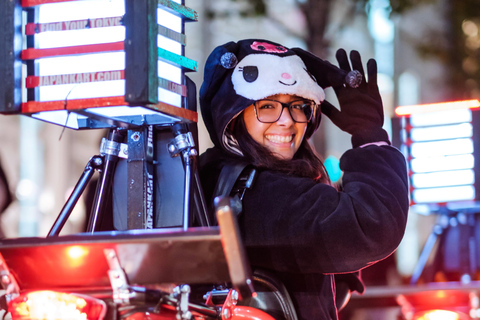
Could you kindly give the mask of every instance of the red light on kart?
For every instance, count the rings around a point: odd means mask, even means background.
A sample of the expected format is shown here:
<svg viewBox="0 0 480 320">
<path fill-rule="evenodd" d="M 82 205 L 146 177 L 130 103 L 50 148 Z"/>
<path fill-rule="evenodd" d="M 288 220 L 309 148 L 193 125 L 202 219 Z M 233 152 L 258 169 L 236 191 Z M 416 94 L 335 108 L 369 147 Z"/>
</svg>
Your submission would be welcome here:
<svg viewBox="0 0 480 320">
<path fill-rule="evenodd" d="M 438 310 L 431 310 L 424 312 L 421 314 L 414 317 L 415 320 L 461 320 L 466 318 L 462 317 L 459 313 L 451 311 L 445 310 L 440 310 L 436 309 Z"/>
<path fill-rule="evenodd" d="M 83 258 L 88 254 L 88 250 L 80 246 L 72 246 L 67 249 L 67 254 L 70 259 L 79 259 Z"/>
<path fill-rule="evenodd" d="M 84 247 L 80 246 L 71 246 L 66 249 L 66 255 L 68 258 L 68 262 L 71 268 L 80 266 L 84 263 L 84 259 L 89 253 L 88 249 Z"/>
<path fill-rule="evenodd" d="M 396 300 L 402 308 L 402 313 L 405 319 L 410 320 L 468 320 L 476 318 L 477 308 L 475 307 L 476 303 L 476 296 L 467 291 L 455 290 L 433 290 L 429 291 L 425 291 L 399 295 Z"/>
<path fill-rule="evenodd" d="M 72 294 L 50 291 L 36 291 L 23 294 L 9 302 L 9 310 L 13 320 L 95 320 L 102 320 L 106 312 L 106 304 L 101 300 L 86 296 L 77 294 Z"/>
</svg>

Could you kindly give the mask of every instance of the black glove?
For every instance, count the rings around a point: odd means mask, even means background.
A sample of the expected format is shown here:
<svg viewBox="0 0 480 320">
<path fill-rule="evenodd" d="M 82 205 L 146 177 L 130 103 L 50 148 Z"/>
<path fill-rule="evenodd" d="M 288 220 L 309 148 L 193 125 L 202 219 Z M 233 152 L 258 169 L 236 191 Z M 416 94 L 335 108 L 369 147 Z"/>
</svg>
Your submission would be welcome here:
<svg viewBox="0 0 480 320">
<path fill-rule="evenodd" d="M 351 69 L 345 50 L 339 49 L 336 54 L 339 67 L 347 73 L 353 69 L 359 71 L 363 78 L 360 84 L 356 89 L 345 85 L 335 85 L 333 88 L 337 96 L 340 106 L 340 111 L 326 100 L 321 103 L 321 112 L 330 118 L 332 122 L 342 130 L 352 134 L 352 147 L 357 147 L 367 143 L 384 141 L 390 144 L 387 132 L 382 129 L 384 121 L 383 105 L 377 84 L 377 67 L 375 59 L 370 59 L 367 64 L 368 78 L 368 83 L 367 83 L 360 55 L 357 51 L 351 51 L 350 56 L 352 67 Z"/>
</svg>

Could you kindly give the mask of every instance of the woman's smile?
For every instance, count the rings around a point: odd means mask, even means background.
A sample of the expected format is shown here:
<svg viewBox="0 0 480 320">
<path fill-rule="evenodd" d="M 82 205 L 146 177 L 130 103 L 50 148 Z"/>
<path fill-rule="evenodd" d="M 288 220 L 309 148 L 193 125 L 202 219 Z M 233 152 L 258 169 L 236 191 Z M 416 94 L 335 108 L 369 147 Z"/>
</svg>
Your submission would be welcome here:
<svg viewBox="0 0 480 320">
<path fill-rule="evenodd" d="M 271 142 L 281 144 L 289 143 L 292 141 L 293 137 L 293 135 L 287 135 L 289 136 L 281 135 L 277 135 L 267 134 L 266 133 L 265 138 Z"/>
</svg>

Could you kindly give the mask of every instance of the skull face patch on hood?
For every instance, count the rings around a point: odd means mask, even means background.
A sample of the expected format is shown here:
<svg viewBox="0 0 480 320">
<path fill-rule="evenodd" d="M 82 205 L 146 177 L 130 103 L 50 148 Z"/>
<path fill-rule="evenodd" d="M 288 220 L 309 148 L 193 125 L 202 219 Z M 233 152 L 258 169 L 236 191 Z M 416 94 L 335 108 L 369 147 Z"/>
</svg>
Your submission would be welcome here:
<svg viewBox="0 0 480 320">
<path fill-rule="evenodd" d="M 277 94 L 290 94 L 314 101 L 319 105 L 325 98 L 324 88 L 330 86 L 330 75 L 338 72 L 339 68 L 299 48 L 289 49 L 281 45 L 269 41 L 248 39 L 237 42 L 230 42 L 214 49 L 206 61 L 204 77 L 204 81 L 200 90 L 200 102 L 203 119 L 212 140 L 215 145 L 227 151 L 237 154 L 241 154 L 236 145 L 235 139 L 228 134 L 227 129 L 229 123 L 245 109 L 256 101 Z M 307 140 L 319 126 L 321 116 L 318 105 L 312 119 L 308 125 L 305 137 Z"/>
<path fill-rule="evenodd" d="M 312 75 L 309 74 L 302 60 L 296 55 L 282 57 L 271 54 L 252 54 L 247 56 L 238 63 L 233 72 L 231 78 L 235 92 L 239 95 L 254 100 L 259 100 L 275 94 L 289 94 L 315 101 L 318 105 L 324 100 L 325 96 L 323 89 L 318 85 Z"/>
</svg>

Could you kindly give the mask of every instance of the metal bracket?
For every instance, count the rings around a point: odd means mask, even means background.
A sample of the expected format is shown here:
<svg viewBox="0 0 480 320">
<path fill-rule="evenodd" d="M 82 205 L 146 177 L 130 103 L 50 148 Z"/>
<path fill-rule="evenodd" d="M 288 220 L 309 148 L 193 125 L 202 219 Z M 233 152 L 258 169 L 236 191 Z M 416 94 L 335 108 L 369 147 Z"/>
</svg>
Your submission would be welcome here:
<svg viewBox="0 0 480 320">
<path fill-rule="evenodd" d="M 127 280 L 126 275 L 120 265 L 118 258 L 114 249 L 107 249 L 109 248 L 103 250 L 109 267 L 108 274 L 113 292 L 113 297 L 114 303 L 120 304 L 123 303 L 129 303 L 130 293 Z"/>
<path fill-rule="evenodd" d="M 100 149 L 100 154 L 103 155 L 112 155 L 117 156 L 124 159 L 128 159 L 128 145 L 126 144 L 113 141 L 109 140 L 103 137 L 101 142 Z"/>
<path fill-rule="evenodd" d="M 195 145 L 193 137 L 191 132 L 187 132 L 187 133 L 176 135 L 171 141 L 168 145 L 168 152 L 169 150 L 171 156 L 174 157 L 178 156 L 182 151 L 188 148 L 192 148 L 196 146 Z"/>
<path fill-rule="evenodd" d="M 7 302 L 8 302 L 13 299 L 19 295 L 20 289 L 16 280 L 12 274 L 11 274 L 7 265 L 3 257 L 0 252 L 0 275 L 1 283 L 5 291 L 5 294 Z"/>
<path fill-rule="evenodd" d="M 188 285 L 182 285 L 174 288 L 173 291 L 174 294 L 177 299 L 177 319 L 185 320 L 189 320 L 192 319 L 192 314 L 189 310 L 189 297 L 191 290 L 190 286 Z"/>
<path fill-rule="evenodd" d="M 233 317 L 234 313 L 234 309 L 238 301 L 239 296 L 237 291 L 231 289 L 228 293 L 224 303 L 221 310 L 221 319 L 223 320 L 227 320 Z"/>
</svg>

